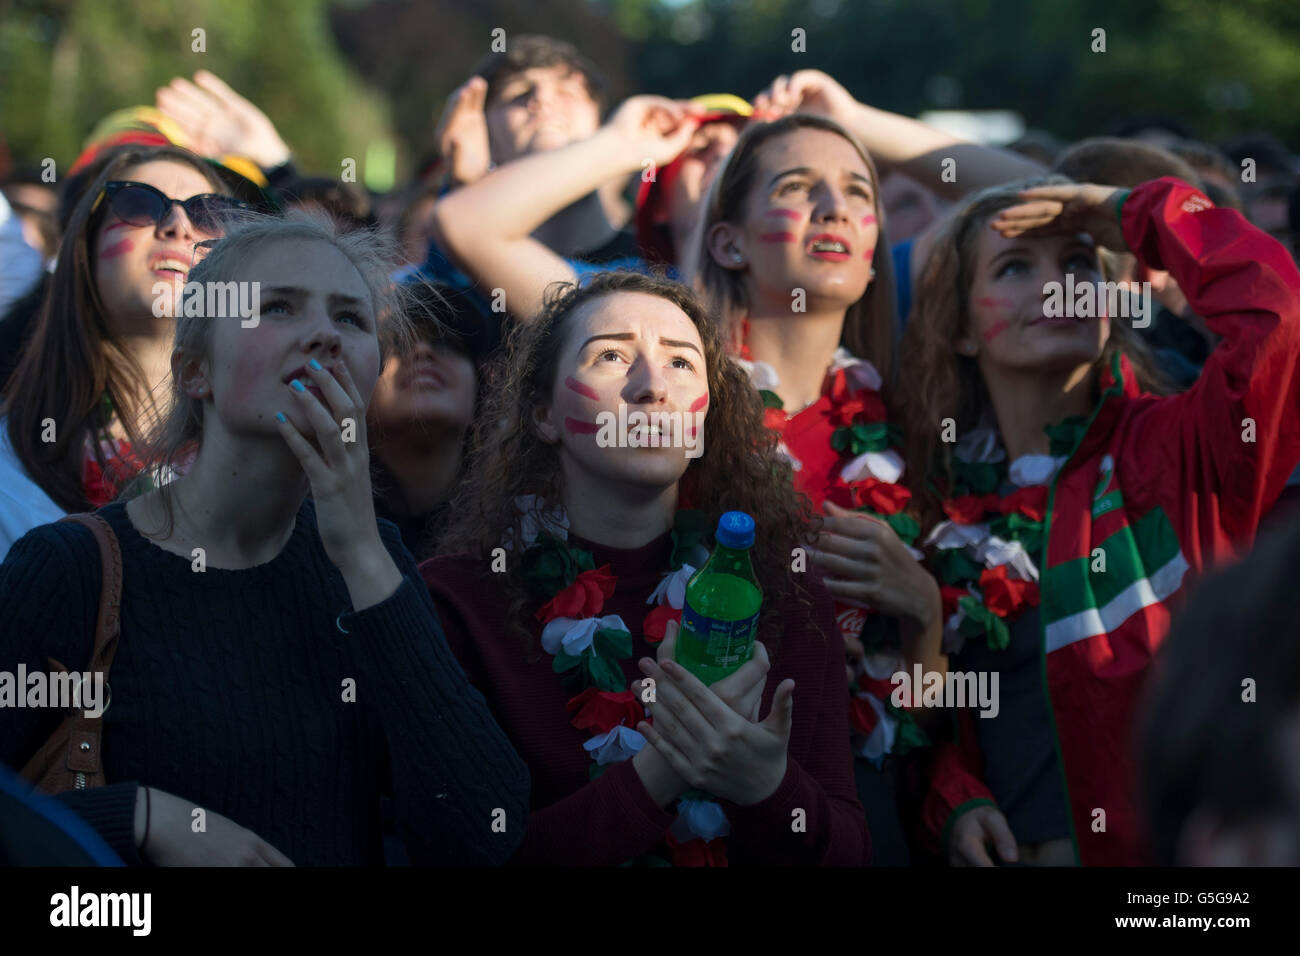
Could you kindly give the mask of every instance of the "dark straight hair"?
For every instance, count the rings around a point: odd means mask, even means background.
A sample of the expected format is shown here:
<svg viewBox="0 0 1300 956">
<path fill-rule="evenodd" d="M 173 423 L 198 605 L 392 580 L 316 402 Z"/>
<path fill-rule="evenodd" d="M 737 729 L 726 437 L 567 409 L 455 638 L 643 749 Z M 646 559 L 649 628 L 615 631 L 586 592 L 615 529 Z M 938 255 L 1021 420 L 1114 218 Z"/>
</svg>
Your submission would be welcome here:
<svg viewBox="0 0 1300 956">
<path fill-rule="evenodd" d="M 102 430 L 111 419 L 110 406 L 120 419 L 133 446 L 144 432 L 142 414 L 156 411 L 143 371 L 125 344 L 111 330 L 98 293 L 91 253 L 95 235 L 108 212 L 108 202 L 95 203 L 107 182 L 122 179 L 129 169 L 149 162 L 166 161 L 186 165 L 203 175 L 215 193 L 230 195 L 230 191 L 212 166 L 192 153 L 176 147 L 155 146 L 123 149 L 107 164 L 77 202 L 60 245 L 55 271 L 33 333 L 5 390 L 0 415 L 7 416 L 11 445 L 27 473 L 58 506 L 70 511 L 89 510 L 81 482 L 81 450 L 87 434 Z M 54 423 L 54 441 L 43 441 L 44 423 Z M 102 468 L 108 465 L 97 441 L 94 453 Z"/>
</svg>

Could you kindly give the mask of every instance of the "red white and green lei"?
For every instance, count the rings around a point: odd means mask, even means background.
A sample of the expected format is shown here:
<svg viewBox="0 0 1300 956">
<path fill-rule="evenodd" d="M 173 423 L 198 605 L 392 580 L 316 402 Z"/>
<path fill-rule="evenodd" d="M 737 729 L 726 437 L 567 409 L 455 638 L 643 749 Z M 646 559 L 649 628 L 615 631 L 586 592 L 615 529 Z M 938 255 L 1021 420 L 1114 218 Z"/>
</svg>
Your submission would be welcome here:
<svg viewBox="0 0 1300 956">
<path fill-rule="evenodd" d="M 959 439 L 953 454 L 953 485 L 941 503 L 947 518 L 931 529 L 924 542 L 931 564 L 939 576 L 945 616 L 944 652 L 957 653 L 968 639 L 984 639 L 992 650 L 1006 649 L 1010 639 L 1010 626 L 1028 607 L 1039 605 L 1039 571 L 1034 559 L 1042 549 L 1049 485 L 1083 430 L 1082 419 L 1072 419 L 1047 429 L 1051 444 L 1049 455 L 1023 455 L 1008 465 L 996 428 L 986 424 Z"/>
<path fill-rule="evenodd" d="M 561 509 L 544 510 L 536 496 L 523 496 L 516 502 L 523 516 L 522 575 L 532 595 L 543 602 L 535 614 L 543 624 L 541 646 L 553 659 L 553 669 L 576 694 L 566 704 L 572 726 L 592 734 L 583 746 L 593 759 L 588 775 L 593 781 L 612 764 L 632 758 L 647 742 L 635 728 L 641 719 L 652 723 L 641 700 L 628 689 L 621 662 L 633 656 L 633 639 L 629 629 L 619 615 L 602 615 L 604 604 L 613 595 L 617 582 L 608 565 L 596 569 L 592 552 L 568 544 L 568 519 Z M 680 622 L 687 581 L 708 557 L 709 528 L 703 511 L 681 510 L 675 515 L 669 568 L 645 603 L 654 606 L 641 627 L 649 643 L 662 642 L 668 620 Z M 677 800 L 677 818 L 665 835 L 674 865 L 727 866 L 724 839 L 730 827 L 721 805 L 706 794 L 692 790 Z M 669 865 L 668 861 L 649 855 L 641 861 L 649 865 Z"/>
<path fill-rule="evenodd" d="M 873 365 L 841 347 L 836 351 L 827 372 L 832 421 L 836 426 L 831 437 L 831 448 L 839 455 L 834 487 L 845 489 L 856 510 L 888 523 L 918 561 L 925 556 L 913 546 L 920 532 L 917 522 L 904 511 L 912 493 L 899 482 L 906 466 L 899 450 L 902 437 L 897 425 L 888 421 L 888 412 L 880 393 L 882 378 Z M 853 751 L 879 766 L 887 753 L 901 754 L 930 742 L 910 714 L 892 703 L 890 677 L 904 666 L 897 639 L 885 618 L 864 605 L 836 598 L 837 621 L 856 633 L 859 627 L 866 656 L 855 663 L 855 675 L 850 687 L 850 719 Z M 764 400 L 766 425 L 781 433 L 788 419 L 782 401 L 775 392 L 780 383 L 773 367 L 753 359 L 744 328 L 739 361 Z M 797 472 L 803 465 L 782 441 L 776 449 Z"/>
</svg>

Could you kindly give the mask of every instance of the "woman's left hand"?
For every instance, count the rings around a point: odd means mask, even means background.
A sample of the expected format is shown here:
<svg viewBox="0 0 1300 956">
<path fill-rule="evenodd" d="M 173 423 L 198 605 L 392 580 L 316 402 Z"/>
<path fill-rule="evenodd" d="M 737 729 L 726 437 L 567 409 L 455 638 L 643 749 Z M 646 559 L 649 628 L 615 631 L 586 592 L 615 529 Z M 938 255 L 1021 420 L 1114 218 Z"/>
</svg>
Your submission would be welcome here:
<svg viewBox="0 0 1300 956">
<path fill-rule="evenodd" d="M 328 557 L 345 575 L 356 611 L 380 601 L 396 590 L 401 576 L 379 535 L 371 490 L 369 449 L 366 433 L 365 405 L 342 358 L 334 365 L 332 375 L 313 359 L 307 366 L 307 375 L 324 396 L 321 402 L 309 391 L 286 387 L 307 418 L 315 447 L 287 417 L 277 420 L 277 428 L 301 464 L 310 483 L 316 511 L 319 534 Z M 373 592 L 388 589 L 376 598 Z"/>
<path fill-rule="evenodd" d="M 690 786 L 742 806 L 754 805 L 775 793 L 787 770 L 787 751 L 792 723 L 794 681 L 788 678 L 776 688 L 768 718 L 758 723 L 745 719 L 692 674 L 670 659 L 657 663 L 646 657 L 640 661 L 641 672 L 656 681 L 655 726 L 642 722 L 636 728 Z"/>
<path fill-rule="evenodd" d="M 925 628 L 942 612 L 938 586 L 934 579 L 908 551 L 891 527 L 883 521 L 825 501 L 824 531 L 818 535 L 818 548 L 810 550 L 809 557 L 825 574 L 824 583 L 832 595 L 847 602 L 866 606 L 889 615 L 907 618 Z"/>
</svg>

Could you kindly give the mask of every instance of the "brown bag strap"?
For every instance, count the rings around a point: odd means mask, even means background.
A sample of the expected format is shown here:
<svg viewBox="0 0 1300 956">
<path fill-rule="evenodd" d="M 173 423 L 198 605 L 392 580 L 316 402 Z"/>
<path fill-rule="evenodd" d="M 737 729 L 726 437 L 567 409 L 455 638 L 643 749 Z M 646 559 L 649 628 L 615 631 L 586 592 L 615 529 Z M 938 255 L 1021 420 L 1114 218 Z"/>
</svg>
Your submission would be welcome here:
<svg viewBox="0 0 1300 956">
<path fill-rule="evenodd" d="M 105 783 L 101 760 L 102 716 L 90 717 L 79 711 L 66 718 L 22 770 L 22 776 L 49 793 L 100 786 Z M 83 524 L 92 532 L 99 548 L 101 560 L 101 588 L 94 640 L 88 672 L 103 673 L 105 684 L 118 646 L 123 566 L 119 540 L 108 522 L 97 514 L 72 514 L 59 520 Z M 52 672 L 68 671 L 61 663 L 50 657 L 49 664 Z"/>
<path fill-rule="evenodd" d="M 67 515 L 61 521 L 78 523 L 88 528 L 94 536 L 99 547 L 102 569 L 101 589 L 94 644 L 88 670 L 93 673 L 102 671 L 106 679 L 117 650 L 120 627 L 120 612 L 123 571 L 123 565 L 120 544 L 112 526 L 102 517 L 92 512 Z"/>
</svg>

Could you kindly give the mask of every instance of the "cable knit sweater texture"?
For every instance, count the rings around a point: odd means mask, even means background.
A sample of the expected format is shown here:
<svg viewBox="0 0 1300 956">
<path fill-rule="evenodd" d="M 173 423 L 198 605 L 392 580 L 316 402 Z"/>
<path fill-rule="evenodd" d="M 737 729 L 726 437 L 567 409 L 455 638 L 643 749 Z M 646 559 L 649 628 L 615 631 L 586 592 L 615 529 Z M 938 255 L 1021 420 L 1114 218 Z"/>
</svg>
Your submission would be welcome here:
<svg viewBox="0 0 1300 956">
<path fill-rule="evenodd" d="M 122 634 L 109 679 L 112 695 L 105 720 L 103 754 L 108 787 L 62 795 L 129 862 L 139 862 L 132 835 L 138 784 L 177 795 L 255 832 L 299 865 L 378 865 L 383 863 L 379 801 L 386 791 L 393 794 L 398 830 L 416 864 L 501 864 L 513 854 L 523 836 L 528 808 L 529 773 L 450 651 L 416 566 L 390 522 L 379 521 L 382 536 L 404 579 L 394 594 L 379 604 L 353 613 L 344 579 L 323 550 L 310 498 L 301 507 L 291 539 L 274 560 L 250 569 L 192 571 L 191 560 L 163 550 L 136 531 L 120 502 L 99 510 L 117 532 L 123 555 Z M 92 534 L 77 524 L 39 526 L 18 541 L 0 569 L 0 669 L 48 670 L 47 657 L 81 671 L 89 660 L 100 591 L 101 563 Z M 60 715 L 50 709 L 0 708 L 0 760 L 19 769 L 57 725 Z M 494 809 L 505 810 L 505 832 L 493 832 Z M 355 680 L 355 703 L 343 700 L 346 679 Z"/>
</svg>

